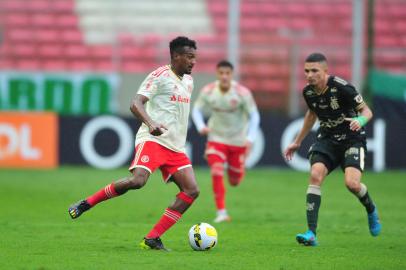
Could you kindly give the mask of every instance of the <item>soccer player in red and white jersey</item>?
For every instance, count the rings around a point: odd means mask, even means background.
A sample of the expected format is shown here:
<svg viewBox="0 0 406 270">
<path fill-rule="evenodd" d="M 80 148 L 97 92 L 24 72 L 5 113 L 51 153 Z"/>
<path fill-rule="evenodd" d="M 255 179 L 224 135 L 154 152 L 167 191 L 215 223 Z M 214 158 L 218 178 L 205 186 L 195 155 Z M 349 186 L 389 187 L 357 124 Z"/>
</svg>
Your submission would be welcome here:
<svg viewBox="0 0 406 270">
<path fill-rule="evenodd" d="M 135 157 L 129 169 L 130 175 L 108 185 L 84 200 L 80 201 L 69 208 L 69 213 L 72 218 L 76 218 L 102 201 L 121 195 L 132 189 L 140 189 L 145 185 L 150 175 L 159 167 L 165 182 L 174 181 L 180 190 L 175 200 L 164 212 L 161 218 L 152 229 L 144 238 L 140 244 L 141 248 L 166 250 L 160 238 L 168 229 L 176 223 L 199 195 L 199 191 L 191 163 L 185 152 L 185 145 L 188 126 L 188 120 L 190 108 L 190 100 L 193 87 L 193 80 L 190 74 L 196 62 L 196 42 L 185 37 L 177 37 L 169 43 L 171 60 L 171 64 L 161 67 L 149 74 L 140 87 L 131 105 L 130 110 L 142 123 L 137 133 L 135 141 Z"/>
<path fill-rule="evenodd" d="M 229 183 L 233 186 L 239 185 L 243 178 L 245 173 L 245 158 L 249 153 L 252 145 L 256 137 L 260 120 L 258 110 L 250 90 L 238 83 L 232 80 L 233 76 L 233 65 L 224 59 L 217 64 L 217 80 L 205 86 L 201 91 L 193 109 L 192 117 L 196 127 L 200 134 L 208 136 L 208 140 L 205 153 L 211 172 L 213 189 L 217 211 L 217 215 L 214 222 L 230 221 L 231 219 L 227 212 L 225 202 L 225 194 L 226 192 L 223 180 L 225 163 L 228 164 L 227 170 Z M 204 120 L 204 111 L 210 115 L 208 121 L 207 126 Z"/>
</svg>

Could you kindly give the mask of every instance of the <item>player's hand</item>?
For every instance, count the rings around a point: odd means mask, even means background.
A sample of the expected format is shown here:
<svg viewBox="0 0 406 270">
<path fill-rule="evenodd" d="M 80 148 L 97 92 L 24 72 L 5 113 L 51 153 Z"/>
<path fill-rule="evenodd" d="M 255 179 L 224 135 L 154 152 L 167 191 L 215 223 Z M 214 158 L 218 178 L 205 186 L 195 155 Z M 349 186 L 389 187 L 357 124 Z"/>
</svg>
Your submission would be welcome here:
<svg viewBox="0 0 406 270">
<path fill-rule="evenodd" d="M 360 123 L 357 119 L 351 118 L 344 118 L 344 120 L 350 122 L 350 129 L 353 131 L 359 131 L 361 128 L 362 127 Z"/>
<path fill-rule="evenodd" d="M 247 158 L 251 152 L 253 144 L 253 143 L 247 140 L 245 144 L 245 158 Z"/>
<path fill-rule="evenodd" d="M 151 124 L 150 122 L 148 126 L 149 128 L 149 133 L 154 136 L 159 136 L 161 135 L 169 129 L 164 126 L 164 125 L 153 122 Z"/>
<path fill-rule="evenodd" d="M 293 157 L 293 154 L 299 149 L 300 145 L 301 144 L 295 143 L 291 143 L 286 149 L 284 152 L 284 156 L 287 161 L 291 161 Z"/>
<path fill-rule="evenodd" d="M 210 128 L 206 127 L 202 128 L 199 132 L 200 134 L 205 136 L 209 134 L 211 132 Z"/>
</svg>

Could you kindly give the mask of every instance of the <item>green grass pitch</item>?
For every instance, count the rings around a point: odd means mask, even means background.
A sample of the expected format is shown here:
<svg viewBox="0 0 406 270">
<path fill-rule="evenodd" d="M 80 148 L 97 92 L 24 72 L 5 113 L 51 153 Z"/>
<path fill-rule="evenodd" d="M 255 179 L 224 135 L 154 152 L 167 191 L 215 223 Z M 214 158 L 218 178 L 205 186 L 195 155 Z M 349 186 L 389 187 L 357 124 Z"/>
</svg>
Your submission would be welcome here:
<svg viewBox="0 0 406 270">
<path fill-rule="evenodd" d="M 147 251 L 138 248 L 139 242 L 158 219 L 177 192 L 175 184 L 163 185 L 159 172 L 155 173 L 143 189 L 129 192 L 123 196 L 100 204 L 76 220 L 71 220 L 67 212 L 68 206 L 114 180 L 127 174 L 125 169 L 105 171 L 80 167 L 64 167 L 53 171 L 27 170 L 0 170 L 0 269 L 214 269 L 276 269 L 280 270 L 297 269 L 397 269 L 406 269 L 406 172 L 365 173 L 364 178 L 372 197 L 377 203 L 383 226 L 382 234 L 375 238 L 369 235 L 365 211 L 356 198 L 345 189 L 342 172 L 332 173 L 323 185 L 318 234 L 320 246 L 314 248 L 299 246 L 295 241 L 295 234 L 305 231 L 305 196 L 308 174 L 288 170 L 264 169 L 249 170 L 243 183 L 237 188 L 227 187 L 227 203 L 233 222 L 225 224 L 213 224 L 214 206 L 208 169 L 195 169 L 201 192 L 200 197 L 178 223 L 162 237 L 165 244 L 173 252 Z M 199 222 L 207 222 L 215 226 L 219 235 L 218 245 L 210 252 L 196 252 L 189 247 L 186 234 L 192 225 Z"/>
</svg>

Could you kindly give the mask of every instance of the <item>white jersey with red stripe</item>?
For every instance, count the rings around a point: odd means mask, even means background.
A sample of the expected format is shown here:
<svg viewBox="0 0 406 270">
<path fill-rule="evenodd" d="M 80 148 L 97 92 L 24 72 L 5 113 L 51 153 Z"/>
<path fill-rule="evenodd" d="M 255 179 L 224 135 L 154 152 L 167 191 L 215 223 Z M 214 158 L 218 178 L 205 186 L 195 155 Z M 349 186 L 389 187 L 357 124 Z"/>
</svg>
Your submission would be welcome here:
<svg viewBox="0 0 406 270">
<path fill-rule="evenodd" d="M 208 137 L 208 141 L 221 143 L 229 145 L 244 146 L 246 142 L 249 116 L 252 112 L 257 111 L 257 106 L 249 89 L 232 80 L 230 89 L 225 93 L 220 90 L 218 80 L 205 86 L 201 91 L 195 104 L 195 106 L 205 112 L 210 114 L 208 122 L 208 126 L 210 130 Z"/>
<path fill-rule="evenodd" d="M 169 129 L 159 136 L 154 136 L 149 133 L 149 128 L 143 123 L 140 127 L 137 133 L 135 143 L 137 145 L 142 142 L 147 141 L 154 141 L 176 152 L 185 152 L 186 135 L 187 135 L 191 96 L 193 89 L 193 80 L 191 76 L 186 74 L 181 78 L 176 75 L 171 69 L 169 65 L 158 68 L 148 75 L 139 88 L 137 93 L 146 97 L 150 100 L 145 105 L 146 111 L 153 121 L 163 125 Z"/>
</svg>

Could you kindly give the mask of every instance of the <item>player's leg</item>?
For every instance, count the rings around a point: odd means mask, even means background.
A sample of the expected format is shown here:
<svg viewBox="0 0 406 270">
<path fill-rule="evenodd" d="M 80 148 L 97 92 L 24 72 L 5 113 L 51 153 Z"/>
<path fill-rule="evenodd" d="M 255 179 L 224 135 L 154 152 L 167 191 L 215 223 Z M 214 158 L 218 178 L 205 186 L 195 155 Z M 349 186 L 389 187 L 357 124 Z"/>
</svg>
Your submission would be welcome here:
<svg viewBox="0 0 406 270">
<path fill-rule="evenodd" d="M 244 177 L 245 173 L 245 154 L 246 148 L 244 147 L 230 146 L 229 149 L 227 157 L 228 167 L 228 176 L 229 182 L 231 186 L 237 186 L 240 184 Z"/>
<path fill-rule="evenodd" d="M 212 181 L 212 187 L 216 208 L 216 217 L 214 221 L 215 223 L 226 221 L 230 221 L 231 219 L 228 214 L 226 208 L 225 195 L 226 197 L 226 190 L 224 182 L 224 167 L 225 163 L 224 160 L 217 155 L 212 154 L 207 156 L 207 160 L 210 168 L 211 177 Z"/>
<path fill-rule="evenodd" d="M 225 145 L 217 143 L 208 142 L 205 154 L 210 170 L 212 182 L 212 187 L 216 208 L 216 217 L 213 221 L 217 223 L 219 222 L 230 221 L 231 219 L 227 212 L 225 199 L 226 193 L 226 189 L 224 183 L 224 168 L 226 157 L 226 152 Z"/>
<path fill-rule="evenodd" d="M 344 165 L 345 179 L 345 184 L 348 190 L 354 194 L 365 208 L 368 216 L 369 229 L 372 236 L 378 236 L 381 230 L 381 225 L 379 219 L 377 210 L 365 184 L 361 183 L 362 172 L 364 168 L 364 161 L 365 157 L 364 152 L 364 147 L 355 145 L 355 146 L 348 148 L 345 155 Z"/>
<path fill-rule="evenodd" d="M 138 189 L 144 186 L 148 179 L 150 174 L 158 167 L 161 161 L 161 156 L 159 153 L 160 146 L 158 144 L 151 142 L 143 142 L 136 146 L 134 158 L 129 170 L 132 174 L 106 186 L 90 196 L 86 199 L 78 202 L 70 207 L 68 211 L 72 219 L 78 218 L 81 214 L 97 204 L 101 202 L 121 195 L 132 189 Z"/>
<path fill-rule="evenodd" d="M 84 200 L 82 200 L 75 204 L 69 207 L 68 211 L 72 219 L 78 218 L 82 214 L 97 204 L 103 201 L 122 195 L 131 189 L 138 189 L 143 187 L 147 181 L 150 174 L 150 172 L 143 168 L 136 168 L 132 170 L 132 175 L 123 178 L 104 187 Z"/>
<path fill-rule="evenodd" d="M 191 166 L 179 170 L 173 174 L 171 178 L 179 188 L 180 192 L 176 196 L 175 201 L 166 209 L 164 213 L 160 219 L 151 230 L 140 244 L 142 248 L 149 249 L 165 249 L 160 238 L 164 233 L 176 223 L 199 195 L 199 191 L 198 187 L 193 170 Z"/>
<path fill-rule="evenodd" d="M 311 169 L 310 174 L 306 197 L 306 213 L 308 229 L 305 233 L 296 235 L 296 238 L 299 243 L 310 246 L 314 246 L 317 245 L 316 230 L 317 230 L 318 218 L 319 209 L 321 204 L 321 186 L 330 169 L 332 169 L 332 163 L 328 156 L 322 153 L 318 152 L 313 152 L 309 157 L 311 165 Z"/>
</svg>

